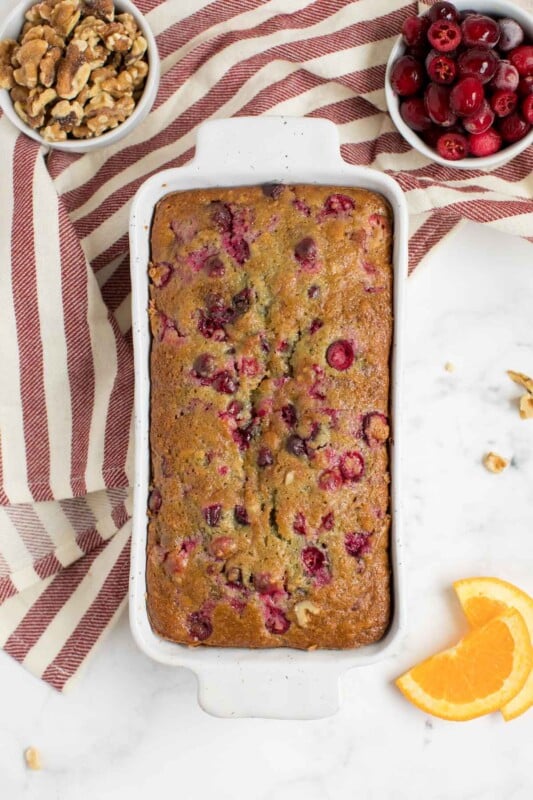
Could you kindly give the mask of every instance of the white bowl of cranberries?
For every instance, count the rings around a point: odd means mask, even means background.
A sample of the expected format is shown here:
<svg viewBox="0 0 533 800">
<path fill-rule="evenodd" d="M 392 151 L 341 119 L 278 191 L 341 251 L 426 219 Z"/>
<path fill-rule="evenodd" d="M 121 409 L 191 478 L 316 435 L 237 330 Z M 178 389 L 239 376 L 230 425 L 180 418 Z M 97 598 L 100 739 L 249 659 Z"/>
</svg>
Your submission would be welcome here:
<svg viewBox="0 0 533 800">
<path fill-rule="evenodd" d="M 393 48 L 387 65 L 385 87 L 389 112 L 397 128 L 411 146 L 430 159 L 443 165 L 466 169 L 494 169 L 519 154 L 533 143 L 533 15 L 506 0 L 457 0 L 457 2 L 435 2 L 424 15 L 408 17 L 403 23 L 401 35 Z"/>
</svg>

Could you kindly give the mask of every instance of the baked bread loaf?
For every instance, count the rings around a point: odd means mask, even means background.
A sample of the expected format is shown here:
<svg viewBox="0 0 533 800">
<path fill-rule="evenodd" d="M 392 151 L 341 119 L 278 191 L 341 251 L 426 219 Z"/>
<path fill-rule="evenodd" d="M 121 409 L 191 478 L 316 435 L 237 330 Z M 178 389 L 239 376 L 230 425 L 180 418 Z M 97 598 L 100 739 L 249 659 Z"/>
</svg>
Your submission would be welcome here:
<svg viewBox="0 0 533 800">
<path fill-rule="evenodd" d="M 152 488 L 148 502 L 147 603 L 152 626 L 160 636 L 180 643 L 246 647 L 353 648 L 379 640 L 387 629 L 390 615 L 388 425 L 390 354 L 392 327 L 391 211 L 383 197 L 370 191 L 341 187 L 268 185 L 257 187 L 198 190 L 169 194 L 158 203 L 151 232 L 152 260 L 150 266 Z"/>
</svg>

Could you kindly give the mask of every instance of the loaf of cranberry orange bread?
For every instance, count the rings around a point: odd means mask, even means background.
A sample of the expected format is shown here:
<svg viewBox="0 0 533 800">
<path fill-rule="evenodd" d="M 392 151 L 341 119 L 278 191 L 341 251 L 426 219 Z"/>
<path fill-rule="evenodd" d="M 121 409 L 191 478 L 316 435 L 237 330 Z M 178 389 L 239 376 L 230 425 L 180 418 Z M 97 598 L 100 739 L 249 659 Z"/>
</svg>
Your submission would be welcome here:
<svg viewBox="0 0 533 800">
<path fill-rule="evenodd" d="M 392 218 L 387 202 L 378 194 L 353 188 L 272 184 L 267 186 L 186 191 L 165 196 L 157 205 L 151 233 L 150 293 L 151 351 L 151 424 L 152 487 L 148 502 L 147 601 L 152 627 L 162 637 L 181 643 L 244 647 L 353 648 L 379 640 L 386 630 L 390 615 L 388 424 L 390 353 L 392 329 Z"/>
</svg>

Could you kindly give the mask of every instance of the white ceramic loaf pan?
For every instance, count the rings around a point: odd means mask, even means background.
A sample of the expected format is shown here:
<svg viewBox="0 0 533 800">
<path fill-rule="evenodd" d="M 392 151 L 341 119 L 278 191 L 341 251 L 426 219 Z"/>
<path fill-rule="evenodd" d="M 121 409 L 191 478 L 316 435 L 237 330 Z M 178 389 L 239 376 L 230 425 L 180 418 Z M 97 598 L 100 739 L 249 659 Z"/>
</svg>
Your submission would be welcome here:
<svg viewBox="0 0 533 800">
<path fill-rule="evenodd" d="M 198 677 L 200 706 L 210 713 L 222 717 L 319 718 L 333 714 L 339 707 L 339 678 L 346 670 L 375 662 L 396 647 L 404 625 L 403 574 L 401 538 L 400 440 L 401 430 L 401 346 L 404 286 L 407 274 L 407 209 L 402 191 L 391 178 L 372 169 L 347 165 L 341 157 L 336 127 L 326 120 L 276 117 L 256 117 L 210 121 L 199 127 L 195 158 L 184 167 L 163 171 L 146 181 L 136 194 L 131 211 L 130 233 L 135 371 L 135 485 L 130 590 L 130 625 L 137 644 L 148 655 L 161 663 L 190 668 Z M 147 310 L 149 297 L 147 268 L 150 256 L 150 229 L 156 203 L 168 193 L 197 188 L 260 184 L 268 182 L 357 186 L 382 193 L 391 204 L 394 216 L 394 337 L 392 361 L 391 420 L 392 521 L 391 548 L 393 615 L 389 631 L 379 643 L 350 651 L 328 650 L 309 652 L 286 648 L 264 650 L 209 647 L 189 647 L 163 640 L 152 631 L 146 608 L 146 576 L 147 500 L 150 477 L 149 426 L 150 382 L 149 366 L 150 334 Z"/>
</svg>

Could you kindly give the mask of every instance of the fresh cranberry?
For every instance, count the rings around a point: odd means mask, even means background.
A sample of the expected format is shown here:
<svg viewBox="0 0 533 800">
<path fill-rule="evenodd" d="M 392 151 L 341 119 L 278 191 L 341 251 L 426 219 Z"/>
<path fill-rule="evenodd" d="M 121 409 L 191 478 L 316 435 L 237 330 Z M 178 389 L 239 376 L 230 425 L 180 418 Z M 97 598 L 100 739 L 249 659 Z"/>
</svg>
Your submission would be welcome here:
<svg viewBox="0 0 533 800">
<path fill-rule="evenodd" d="M 432 47 L 440 52 L 450 52 L 456 49 L 462 41 L 461 29 L 456 22 L 445 19 L 440 19 L 431 24 L 427 33 L 427 37 Z"/>
<path fill-rule="evenodd" d="M 518 102 L 518 97 L 516 93 L 512 91 L 500 90 L 495 91 L 490 100 L 490 105 L 497 117 L 505 117 L 514 112 Z M 481 131 L 469 131 L 473 133 L 478 133 Z"/>
<path fill-rule="evenodd" d="M 509 58 L 511 62 L 516 68 L 520 76 L 525 77 L 523 76 L 533 75 L 533 45 L 522 45 L 512 50 L 509 54 Z"/>
<path fill-rule="evenodd" d="M 286 442 L 286 448 L 288 452 L 298 457 L 306 455 L 307 451 L 306 445 L 304 440 L 299 436 L 295 434 L 291 434 L 288 438 Z"/>
<path fill-rule="evenodd" d="M 385 442 L 389 436 L 389 429 L 388 420 L 386 416 L 380 412 L 371 412 L 366 414 L 363 420 L 363 435 L 365 440 L 369 447 L 375 447 Z"/>
<path fill-rule="evenodd" d="M 370 534 L 363 532 L 352 532 L 345 535 L 345 547 L 348 554 L 354 557 L 358 558 L 360 557 L 370 550 Z"/>
<path fill-rule="evenodd" d="M 212 375 L 215 367 L 215 360 L 210 354 L 200 354 L 195 360 L 193 364 L 193 369 L 198 377 L 207 378 Z"/>
<path fill-rule="evenodd" d="M 449 131 L 440 135 L 436 145 L 437 151 L 442 158 L 453 161 L 465 158 L 468 154 L 468 143 L 466 137 L 459 133 Z"/>
<path fill-rule="evenodd" d="M 513 113 L 502 120 L 499 126 L 500 133 L 504 141 L 510 144 L 520 140 L 530 131 L 530 125 L 517 113 Z"/>
<path fill-rule="evenodd" d="M 411 56 L 401 56 L 395 63 L 391 71 L 390 79 L 392 87 L 398 96 L 407 96 L 415 94 L 422 87 L 424 75 L 422 64 L 416 60 Z"/>
<path fill-rule="evenodd" d="M 214 201 L 211 203 L 212 213 L 211 218 L 221 232 L 227 232 L 231 230 L 233 217 L 231 210 L 229 206 L 218 201 Z"/>
<path fill-rule="evenodd" d="M 252 300 L 252 292 L 249 288 L 245 288 L 233 296 L 232 301 L 234 312 L 234 317 L 239 317 L 245 314 L 250 309 Z"/>
<path fill-rule="evenodd" d="M 334 526 L 334 512 L 332 511 L 327 514 L 323 516 L 321 522 L 321 526 L 324 530 L 331 531 Z"/>
<path fill-rule="evenodd" d="M 425 90 L 424 99 L 427 113 L 432 121 L 442 127 L 449 127 L 456 123 L 457 117 L 450 107 L 450 89 L 444 86 L 431 82 Z"/>
<path fill-rule="evenodd" d="M 430 128 L 432 123 L 427 113 L 424 101 L 419 97 L 414 96 L 406 99 L 402 101 L 399 108 L 400 114 L 405 123 L 413 130 L 418 131 L 424 131 Z"/>
<path fill-rule="evenodd" d="M 479 14 L 473 14 L 465 19 L 462 23 L 461 27 L 463 40 L 464 44 L 468 46 L 481 45 L 488 48 L 493 48 L 498 44 L 500 37 L 500 29 L 496 21 L 490 17 Z"/>
<path fill-rule="evenodd" d="M 403 21 L 402 28 L 402 34 L 405 44 L 409 47 L 423 47 L 426 43 L 426 35 L 429 25 L 429 21 L 427 17 L 419 16 L 410 16 Z"/>
<path fill-rule="evenodd" d="M 158 288 L 164 288 L 168 283 L 172 275 L 172 265 L 166 262 L 162 262 L 153 265 L 150 269 L 150 277 L 154 285 Z"/>
<path fill-rule="evenodd" d="M 158 488 L 154 488 L 151 492 L 149 496 L 148 505 L 149 509 L 153 514 L 157 514 L 161 508 L 162 500 L 161 492 Z"/>
<path fill-rule="evenodd" d="M 346 340 L 337 340 L 330 344 L 326 352 L 326 360 L 330 367 L 340 371 L 345 371 L 351 366 L 354 360 L 354 350 L 352 344 Z"/>
<path fill-rule="evenodd" d="M 529 124 L 533 124 L 533 93 L 523 99 L 521 106 L 522 113 L 524 118 Z"/>
<path fill-rule="evenodd" d="M 469 116 L 477 112 L 481 106 L 484 98 L 483 87 L 480 80 L 472 76 L 468 76 L 459 80 L 451 90 L 450 99 L 450 104 L 453 111 L 460 116 Z"/>
<path fill-rule="evenodd" d="M 219 256 L 213 255 L 206 259 L 204 263 L 204 267 L 207 273 L 211 277 L 222 277 L 225 273 L 225 268 L 223 263 Z"/>
<path fill-rule="evenodd" d="M 269 448 L 263 447 L 259 450 L 257 461 L 258 466 L 263 467 L 272 465 L 274 462 L 272 451 Z"/>
<path fill-rule="evenodd" d="M 320 287 L 315 284 L 311 286 L 310 286 L 307 292 L 309 298 L 311 299 L 315 299 L 319 296 L 320 292 Z"/>
<path fill-rule="evenodd" d="M 524 39 L 524 32 L 520 25 L 513 19 L 507 18 L 503 18 L 498 21 L 500 32 L 499 49 L 504 52 L 511 50 L 521 45 Z"/>
<path fill-rule="evenodd" d="M 493 154 L 500 150 L 502 143 L 502 139 L 499 133 L 494 128 L 490 128 L 482 134 L 470 134 L 468 138 L 469 148 L 471 155 L 478 157 L 485 157 Z"/>
<path fill-rule="evenodd" d="M 307 531 L 305 515 L 301 512 L 298 512 L 295 516 L 293 523 L 293 528 L 295 532 L 301 535 L 305 536 Z"/>
<path fill-rule="evenodd" d="M 292 404 L 288 404 L 283 406 L 281 410 L 281 414 L 282 418 L 288 427 L 292 427 L 296 424 L 297 420 L 297 414 L 295 406 Z"/>
<path fill-rule="evenodd" d="M 278 199 L 283 192 L 285 187 L 281 184 L 277 183 L 266 183 L 268 184 L 263 184 L 261 188 L 264 195 L 267 197 L 274 199 Z"/>
<path fill-rule="evenodd" d="M 509 91 L 515 91 L 519 84 L 519 75 L 516 67 L 506 60 L 501 60 L 498 64 L 496 71 L 490 83 L 491 88 Z"/>
<path fill-rule="evenodd" d="M 337 491 L 342 485 L 343 481 L 342 476 L 339 470 L 325 470 L 319 477 L 318 483 L 320 488 L 325 491 Z"/>
<path fill-rule="evenodd" d="M 311 323 L 309 330 L 309 332 L 311 335 L 313 334 L 322 327 L 323 327 L 323 321 L 317 318 L 315 318 Z"/>
<path fill-rule="evenodd" d="M 363 457 L 356 451 L 351 451 L 343 454 L 340 464 L 340 469 L 343 479 L 346 481 L 358 482 L 363 476 L 365 467 Z"/>
<path fill-rule="evenodd" d="M 234 506 L 234 513 L 235 519 L 238 524 L 243 526 L 247 526 L 250 524 L 247 510 L 245 506 L 239 505 Z"/>
<path fill-rule="evenodd" d="M 287 632 L 290 626 L 290 622 L 285 615 L 282 610 L 270 604 L 265 609 L 265 627 L 271 634 L 281 635 Z"/>
<path fill-rule="evenodd" d="M 225 394 L 232 394 L 236 392 L 237 388 L 237 384 L 232 374 L 228 370 L 217 372 L 213 378 L 212 385 L 217 392 Z"/>
<path fill-rule="evenodd" d="M 484 84 L 491 80 L 499 68 L 499 61 L 497 56 L 493 51 L 480 46 L 468 49 L 459 55 L 457 62 L 457 66 L 460 76 L 465 77 L 469 76 L 477 78 Z"/>
<path fill-rule="evenodd" d="M 453 82 L 455 78 L 457 70 L 455 61 L 450 57 L 435 50 L 431 50 L 425 61 L 426 70 L 430 78 L 435 82 L 441 84 L 449 84 Z"/>
<path fill-rule="evenodd" d="M 438 140 L 443 132 L 441 127 L 432 123 L 431 127 L 427 131 L 422 132 L 421 137 L 426 144 L 428 144 L 431 148 L 436 149 Z"/>
<path fill-rule="evenodd" d="M 477 134 L 482 133 L 492 125 L 495 117 L 493 109 L 484 98 L 482 105 L 475 114 L 468 116 L 463 119 L 463 126 L 467 132 Z M 467 142 L 465 138 L 464 145 L 467 148 Z"/>
<path fill-rule="evenodd" d="M 203 509 L 203 515 L 208 525 L 213 527 L 218 525 L 220 521 L 222 513 L 222 508 L 221 504 L 214 504 L 209 506 L 208 506 Z"/>
<path fill-rule="evenodd" d="M 533 74 L 531 75 L 522 77 L 519 81 L 518 87 L 518 91 L 519 95 L 523 97 L 533 93 Z"/>
<path fill-rule="evenodd" d="M 218 559 L 223 559 L 228 557 L 234 553 L 237 549 L 237 545 L 234 539 L 229 536 L 221 536 L 213 539 L 209 545 L 209 550 L 213 556 Z"/>
<path fill-rule="evenodd" d="M 205 613 L 198 611 L 200 612 L 195 612 L 189 615 L 187 621 L 187 625 L 190 637 L 195 641 L 203 641 L 210 637 L 212 633 L 212 625 L 209 619 Z"/>
<path fill-rule="evenodd" d="M 324 206 L 324 211 L 327 216 L 337 216 L 350 213 L 355 207 L 354 201 L 349 196 L 338 193 L 329 196 L 326 200 Z"/>
<path fill-rule="evenodd" d="M 313 575 L 323 568 L 326 560 L 323 552 L 319 548 L 312 546 L 302 549 L 302 559 L 305 569 L 309 574 Z"/>
<path fill-rule="evenodd" d="M 454 5 L 450 2 L 437 2 L 431 6 L 428 12 L 428 17 L 431 22 L 435 22 L 441 19 L 452 21 L 457 21 L 459 15 Z"/>
</svg>

